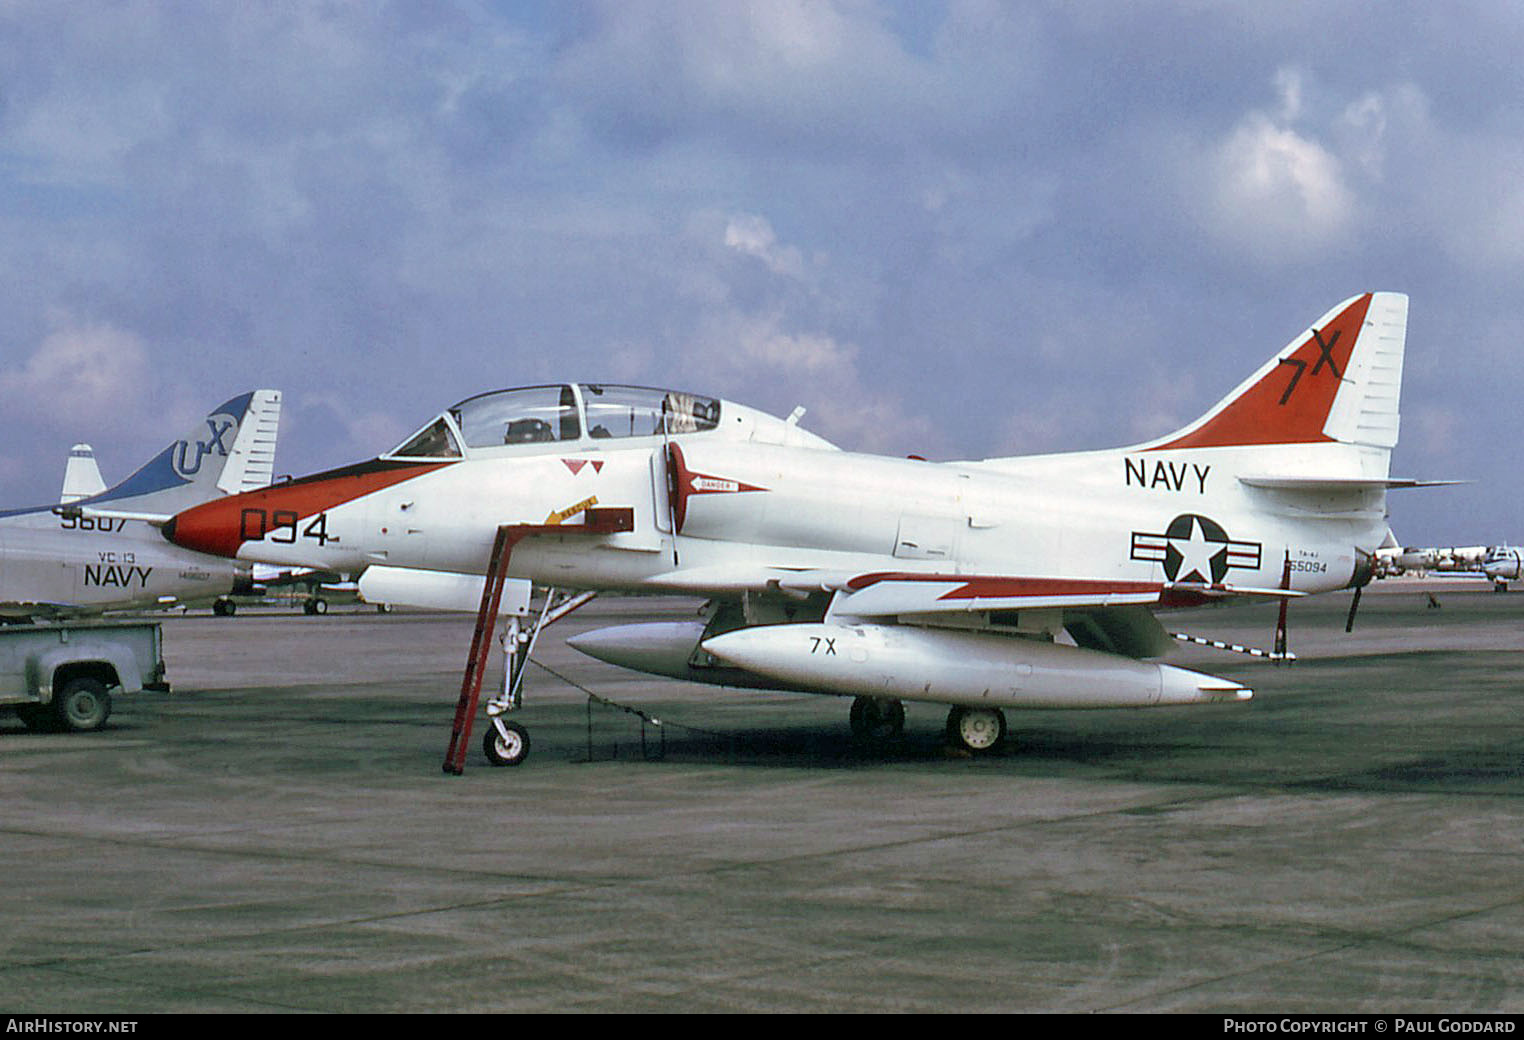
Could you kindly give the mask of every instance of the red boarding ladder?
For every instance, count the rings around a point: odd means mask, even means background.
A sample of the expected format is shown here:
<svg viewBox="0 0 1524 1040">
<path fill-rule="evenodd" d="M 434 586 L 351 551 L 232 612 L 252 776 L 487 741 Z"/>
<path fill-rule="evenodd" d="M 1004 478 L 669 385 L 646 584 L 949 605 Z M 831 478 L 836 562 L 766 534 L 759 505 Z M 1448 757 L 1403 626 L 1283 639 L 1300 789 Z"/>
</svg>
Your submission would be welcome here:
<svg viewBox="0 0 1524 1040">
<path fill-rule="evenodd" d="M 443 764 L 444 773 L 462 775 L 464 763 L 501 601 L 511 554 L 516 545 L 526 537 L 546 534 L 569 535 L 604 535 L 630 531 L 634 528 L 633 509 L 628 507 L 602 508 L 592 507 L 585 510 L 583 523 L 577 524 L 511 524 L 498 527 L 489 563 L 475 628 L 455 714 L 451 738 Z"/>
</svg>

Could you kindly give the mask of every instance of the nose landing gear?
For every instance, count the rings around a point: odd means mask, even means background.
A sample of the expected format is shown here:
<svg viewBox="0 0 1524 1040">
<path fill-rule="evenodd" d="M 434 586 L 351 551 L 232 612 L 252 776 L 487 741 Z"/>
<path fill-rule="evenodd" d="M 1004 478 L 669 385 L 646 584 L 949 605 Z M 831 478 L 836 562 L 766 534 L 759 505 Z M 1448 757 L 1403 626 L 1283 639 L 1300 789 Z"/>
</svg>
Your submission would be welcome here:
<svg viewBox="0 0 1524 1040">
<path fill-rule="evenodd" d="M 492 717 L 492 725 L 484 735 L 483 752 L 492 766 L 517 766 L 527 758 L 530 748 L 530 741 L 527 729 L 518 723 L 504 721 L 501 717 Z"/>
<path fill-rule="evenodd" d="M 506 575 L 512 550 L 523 538 L 536 534 L 577 535 L 604 535 L 634 530 L 634 510 L 628 507 L 586 508 L 582 524 L 501 524 L 489 558 L 478 617 L 442 771 L 455 775 L 462 774 L 494 627 L 500 614 L 510 614 L 510 625 L 502 643 L 507 663 L 503 692 L 486 706 L 494 727 L 484 748 L 494 765 L 517 765 L 528 754 L 527 730 L 504 721 L 499 716 L 520 706 L 523 671 L 540 629 L 592 599 L 596 593 L 587 592 L 556 602 L 554 589 L 548 590 L 540 617 L 524 632 L 519 619 L 528 616 L 532 584 L 521 578 L 510 583 Z M 501 609 L 504 592 L 511 583 L 515 594 L 507 610 Z"/>
</svg>

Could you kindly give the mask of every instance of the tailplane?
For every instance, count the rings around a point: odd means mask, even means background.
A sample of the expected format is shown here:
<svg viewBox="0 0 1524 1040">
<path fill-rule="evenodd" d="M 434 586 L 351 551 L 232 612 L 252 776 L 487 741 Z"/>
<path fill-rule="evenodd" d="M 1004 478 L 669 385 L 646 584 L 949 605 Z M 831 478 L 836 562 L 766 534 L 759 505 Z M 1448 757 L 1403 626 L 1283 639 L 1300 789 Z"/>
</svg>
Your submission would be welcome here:
<svg viewBox="0 0 1524 1040">
<path fill-rule="evenodd" d="M 257 390 L 233 398 L 207 414 L 184 438 L 177 440 L 120 484 L 74 503 L 74 507 L 104 513 L 139 514 L 145 519 L 155 515 L 169 516 L 188 507 L 225 495 L 267 486 L 272 480 L 281 401 L 279 390 Z"/>
<path fill-rule="evenodd" d="M 1359 446 L 1386 455 L 1398 443 L 1399 399 L 1409 299 L 1401 293 L 1377 292 L 1354 297 L 1334 307 L 1201 418 L 1164 438 L 1138 446 L 1138 450 L 1248 447 L 1274 445 L 1308 445 L 1332 442 Z"/>
</svg>

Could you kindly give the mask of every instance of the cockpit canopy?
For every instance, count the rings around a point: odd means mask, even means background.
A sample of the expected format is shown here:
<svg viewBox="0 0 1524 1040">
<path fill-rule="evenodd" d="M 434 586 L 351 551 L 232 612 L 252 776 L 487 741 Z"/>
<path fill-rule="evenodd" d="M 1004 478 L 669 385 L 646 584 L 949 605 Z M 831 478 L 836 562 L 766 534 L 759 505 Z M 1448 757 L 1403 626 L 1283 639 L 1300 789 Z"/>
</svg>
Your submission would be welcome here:
<svg viewBox="0 0 1524 1040">
<path fill-rule="evenodd" d="M 516 445 L 577 442 L 692 433 L 716 429 L 720 423 L 721 400 L 675 391 L 607 384 L 561 384 L 510 389 L 479 395 L 455 405 L 392 452 L 390 456 L 416 458 L 459 458 L 466 451 Z"/>
</svg>

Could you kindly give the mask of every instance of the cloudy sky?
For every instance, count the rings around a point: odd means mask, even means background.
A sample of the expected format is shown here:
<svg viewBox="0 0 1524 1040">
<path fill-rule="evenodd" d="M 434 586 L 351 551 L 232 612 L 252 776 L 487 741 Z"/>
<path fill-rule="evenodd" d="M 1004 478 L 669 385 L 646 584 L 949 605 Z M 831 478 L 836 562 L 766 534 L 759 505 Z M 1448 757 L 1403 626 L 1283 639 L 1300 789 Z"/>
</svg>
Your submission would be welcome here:
<svg viewBox="0 0 1524 1040">
<path fill-rule="evenodd" d="M 376 455 L 451 402 L 487 388 L 576 379 L 668 385 L 731 397 L 783 415 L 803 403 L 806 426 L 850 449 L 951 458 L 1114 446 L 1162 434 L 1199 414 L 1337 301 L 1373 288 L 1412 296 L 1398 476 L 1479 478 L 1469 487 L 1394 495 L 1393 524 L 1407 543 L 1524 542 L 1514 471 L 1524 396 L 1524 6 L 1514 3 L 920 0 L 310 3 L 0 0 L 0 506 L 52 500 L 70 443 L 92 441 L 108 480 L 120 477 L 228 396 L 263 385 L 286 392 L 278 470 L 295 474 Z"/>
</svg>

